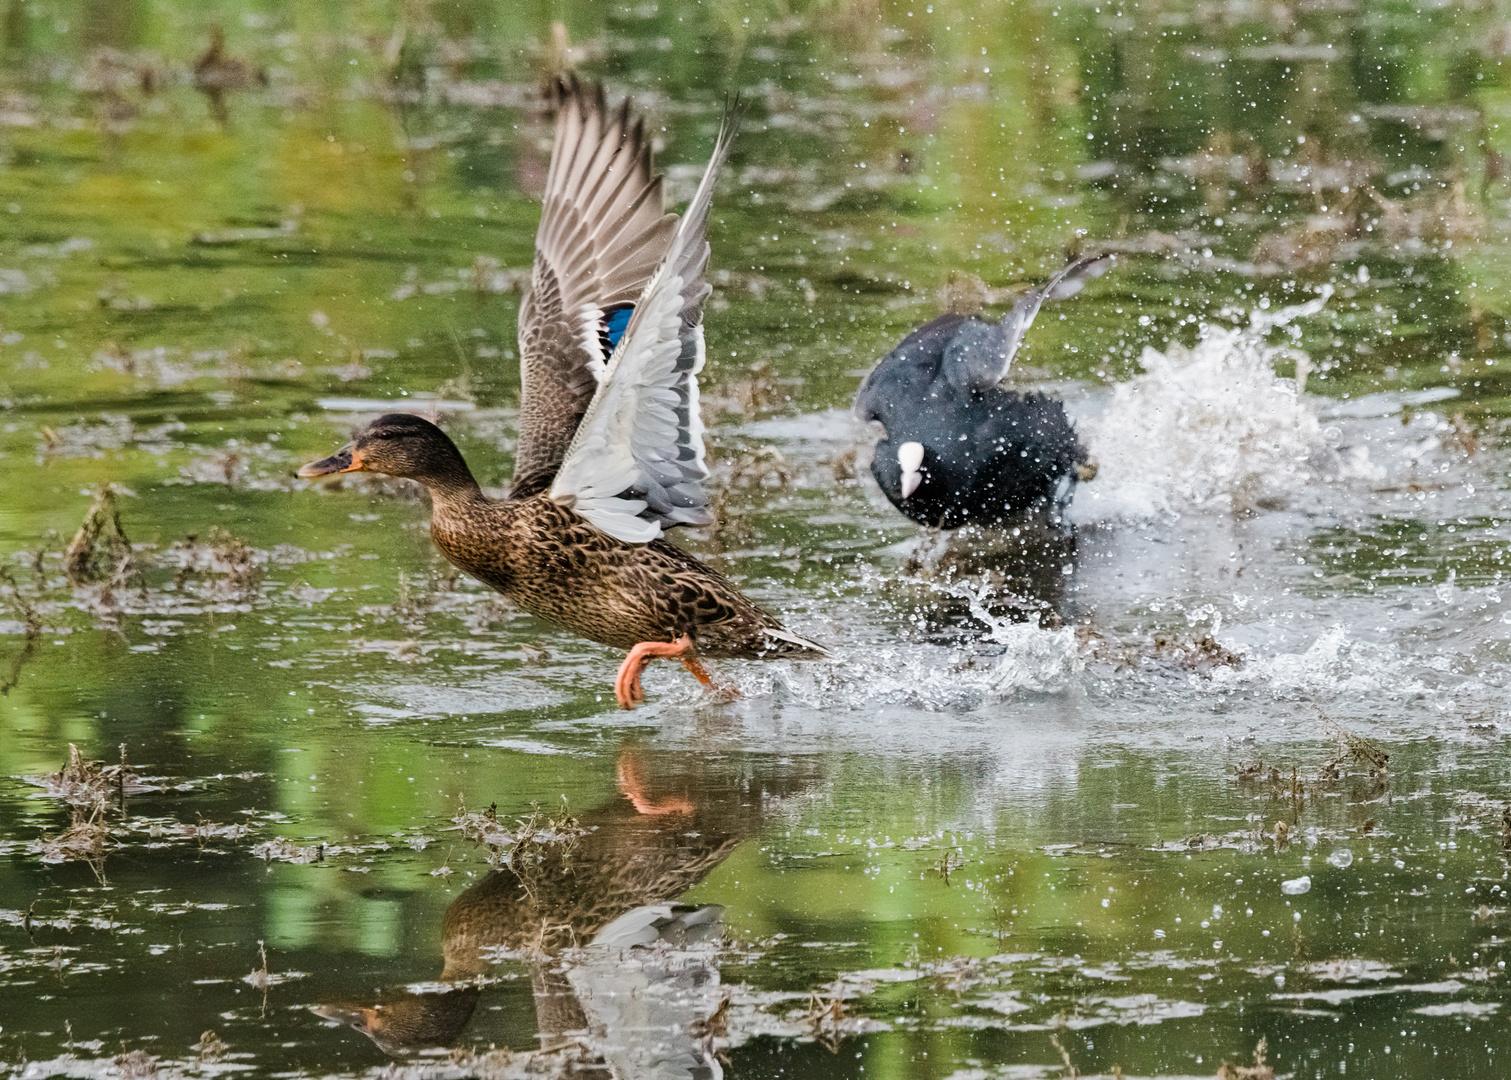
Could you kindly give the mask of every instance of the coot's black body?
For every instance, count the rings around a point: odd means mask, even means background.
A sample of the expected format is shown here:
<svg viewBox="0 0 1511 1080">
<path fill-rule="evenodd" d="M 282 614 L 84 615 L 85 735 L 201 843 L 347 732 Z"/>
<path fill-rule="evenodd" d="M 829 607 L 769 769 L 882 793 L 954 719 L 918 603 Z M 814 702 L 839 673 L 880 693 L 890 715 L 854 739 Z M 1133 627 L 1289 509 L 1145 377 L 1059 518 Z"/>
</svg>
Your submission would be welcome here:
<svg viewBox="0 0 1511 1080">
<path fill-rule="evenodd" d="M 855 409 L 862 419 L 879 421 L 886 429 L 873 454 L 872 471 L 885 496 L 903 513 L 921 524 L 949 529 L 967 525 L 998 525 L 1025 512 L 1043 508 L 1058 514 L 1068 502 L 1078 479 L 1089 479 L 1095 471 L 1060 402 L 1042 394 L 1013 392 L 998 385 L 1042 301 L 1072 295 L 1107 266 L 1104 260 L 1091 257 L 1074 262 L 1041 287 L 1024 296 L 1000 323 L 989 323 L 975 316 L 948 313 L 917 329 L 877 364 L 860 388 Z"/>
</svg>

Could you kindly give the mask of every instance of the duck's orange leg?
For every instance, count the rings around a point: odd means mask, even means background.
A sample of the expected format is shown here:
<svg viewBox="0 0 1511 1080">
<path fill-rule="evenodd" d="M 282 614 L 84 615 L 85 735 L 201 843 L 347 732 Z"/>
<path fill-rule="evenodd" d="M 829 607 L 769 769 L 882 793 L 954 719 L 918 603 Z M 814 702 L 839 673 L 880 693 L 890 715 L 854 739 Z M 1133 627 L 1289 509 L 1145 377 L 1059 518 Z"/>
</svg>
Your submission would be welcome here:
<svg viewBox="0 0 1511 1080">
<path fill-rule="evenodd" d="M 680 659 L 687 671 L 707 689 L 719 689 L 719 684 L 716 684 L 699 660 L 695 656 L 681 655 Z"/>
<path fill-rule="evenodd" d="M 616 700 L 622 709 L 631 709 L 645 700 L 640 678 L 641 674 L 652 658 L 683 658 L 694 649 L 691 637 L 685 634 L 674 643 L 658 642 L 642 642 L 634 646 L 628 653 L 617 673 L 615 683 Z M 703 678 L 707 678 L 705 671 Z"/>
<path fill-rule="evenodd" d="M 734 685 L 714 680 L 698 659 L 694 656 L 685 655 L 679 658 L 687 670 L 706 688 L 725 700 L 731 700 L 740 696 L 740 692 Z"/>
<path fill-rule="evenodd" d="M 632 709 L 645 700 L 640 680 L 641 673 L 653 658 L 675 658 L 680 660 L 689 673 L 705 687 L 730 697 L 738 696 L 738 692 L 732 687 L 715 682 L 696 656 L 690 635 L 683 634 L 676 642 L 641 642 L 630 650 L 616 675 L 615 686 L 616 699 L 621 708 Z"/>
</svg>

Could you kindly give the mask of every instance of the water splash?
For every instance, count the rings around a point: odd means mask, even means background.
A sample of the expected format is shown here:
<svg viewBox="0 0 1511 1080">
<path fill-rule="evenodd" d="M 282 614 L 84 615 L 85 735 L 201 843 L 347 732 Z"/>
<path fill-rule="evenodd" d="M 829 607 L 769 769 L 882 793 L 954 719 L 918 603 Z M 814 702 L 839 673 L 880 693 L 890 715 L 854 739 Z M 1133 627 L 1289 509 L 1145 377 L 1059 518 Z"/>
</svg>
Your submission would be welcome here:
<svg viewBox="0 0 1511 1080">
<path fill-rule="evenodd" d="M 1089 444 L 1102 472 L 1097 481 L 1078 490 L 1075 516 L 1081 520 L 1137 519 L 1190 510 L 1240 512 L 1281 500 L 1298 486 L 1338 469 L 1338 459 L 1302 389 L 1310 360 L 1295 344 L 1300 332 L 1292 323 L 1322 311 L 1333 290 L 1325 286 L 1316 298 L 1298 306 L 1252 312 L 1247 326 L 1233 328 L 1205 323 L 1193 348 L 1170 341 L 1162 351 L 1146 346 L 1140 359 L 1145 373 L 1116 386 L 1108 409 L 1091 426 Z M 1297 379 L 1276 376 L 1275 363 L 1284 360 L 1296 363 Z M 1281 327 L 1288 331 L 1289 343 L 1270 344 L 1266 337 Z"/>
<path fill-rule="evenodd" d="M 833 662 L 808 664 L 757 664 L 726 667 L 722 673 L 748 698 L 775 694 L 828 713 L 835 709 L 873 709 L 879 706 L 899 706 L 932 712 L 971 711 L 1024 694 L 1057 694 L 1072 688 L 1086 664 L 1073 627 L 1045 629 L 1036 622 L 1021 622 L 988 611 L 993 587 L 981 582 L 913 582 L 934 592 L 967 602 L 972 617 L 985 626 L 985 632 L 968 644 L 954 646 L 918 641 L 899 643 L 891 639 L 834 640 L 832 634 L 825 636 L 834 656 Z M 682 703 L 700 700 L 700 689 L 682 680 L 657 690 L 662 700 Z"/>
<path fill-rule="evenodd" d="M 1404 661 L 1398 650 L 1390 646 L 1352 639 L 1342 624 L 1329 627 L 1301 652 L 1250 657 L 1244 668 L 1215 670 L 1210 683 L 1213 688 L 1226 690 L 1245 685 L 1265 687 L 1280 698 L 1328 699 L 1371 696 L 1410 697 L 1431 692 L 1429 687 L 1417 679 L 1408 677 L 1403 670 Z"/>
<path fill-rule="evenodd" d="M 1049 630 L 1030 623 L 1004 621 L 986 636 L 1003 650 L 993 655 L 923 644 L 837 652 L 838 665 L 753 666 L 740 671 L 736 684 L 746 694 L 766 694 L 780 685 L 784 694 L 815 708 L 874 708 L 879 705 L 898 705 L 930 711 L 970 711 L 1023 694 L 1055 694 L 1067 690 L 1085 665 L 1071 628 Z"/>
<path fill-rule="evenodd" d="M 986 607 L 988 588 L 984 586 L 974 588 L 962 583 L 944 589 L 966 600 L 970 607 L 971 615 L 987 627 L 988 639 L 1005 647 L 988 675 L 987 684 L 995 693 L 1025 691 L 1046 693 L 1064 690 L 1073 677 L 1084 670 L 1085 662 L 1072 628 L 1047 629 L 1036 624 L 993 615 Z"/>
</svg>

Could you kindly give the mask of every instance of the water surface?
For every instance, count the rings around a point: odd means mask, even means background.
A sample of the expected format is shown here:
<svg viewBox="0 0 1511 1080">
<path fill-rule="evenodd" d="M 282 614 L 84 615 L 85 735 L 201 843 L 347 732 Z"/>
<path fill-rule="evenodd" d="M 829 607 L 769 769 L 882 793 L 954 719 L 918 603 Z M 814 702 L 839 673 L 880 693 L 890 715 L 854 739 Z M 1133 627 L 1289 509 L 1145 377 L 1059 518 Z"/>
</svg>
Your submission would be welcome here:
<svg viewBox="0 0 1511 1080">
<path fill-rule="evenodd" d="M 1495 5 L 996 2 L 633 5 L 226 3 L 199 12 L 139 2 L 8 6 L 0 73 L 0 1059 L 11 1077 L 618 1075 L 993 1077 L 1136 1076 L 1498 1076 L 1503 1074 L 1508 808 L 1508 343 L 1508 21 Z M 395 402 L 443 421 L 488 486 L 508 481 L 518 393 L 515 319 L 550 142 L 538 84 L 559 56 L 552 18 L 565 18 L 571 61 L 647 109 L 675 199 L 689 196 L 731 90 L 750 99 L 749 122 L 716 198 L 704 400 L 721 526 L 681 541 L 837 656 L 831 665 L 721 664 L 743 695 L 715 701 L 669 664 L 648 672 L 649 705 L 630 715 L 613 708 L 610 651 L 547 629 L 455 573 L 430 549 L 420 497 L 383 480 L 311 487 L 291 474 Z M 1032 532 L 944 542 L 898 517 L 869 480 L 870 433 L 847 413 L 860 374 L 947 295 L 989 301 L 1091 248 L 1123 252 L 1114 271 L 1043 315 L 1011 379 L 1063 395 L 1101 468 L 1073 504 L 1074 539 Z M 706 908 L 678 943 L 634 950 L 591 942 L 615 920 L 672 901 Z M 194 66 L 219 26 L 230 58 L 214 97 L 195 88 Z M 95 558 L 69 568 L 64 551 L 107 484 Z M 70 747 L 117 770 L 93 787 L 55 779 Z"/>
</svg>

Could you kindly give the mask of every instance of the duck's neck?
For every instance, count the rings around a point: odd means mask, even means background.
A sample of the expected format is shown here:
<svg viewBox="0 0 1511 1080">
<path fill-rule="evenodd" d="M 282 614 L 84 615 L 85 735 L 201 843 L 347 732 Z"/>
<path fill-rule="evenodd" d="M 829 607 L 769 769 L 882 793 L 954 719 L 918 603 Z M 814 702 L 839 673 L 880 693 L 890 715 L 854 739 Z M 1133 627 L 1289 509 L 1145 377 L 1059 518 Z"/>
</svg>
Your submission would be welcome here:
<svg viewBox="0 0 1511 1080">
<path fill-rule="evenodd" d="M 459 457 L 454 465 L 442 471 L 424 477 L 420 480 L 428 490 L 434 506 L 438 508 L 450 508 L 487 500 L 479 485 L 464 462 Z"/>
</svg>

